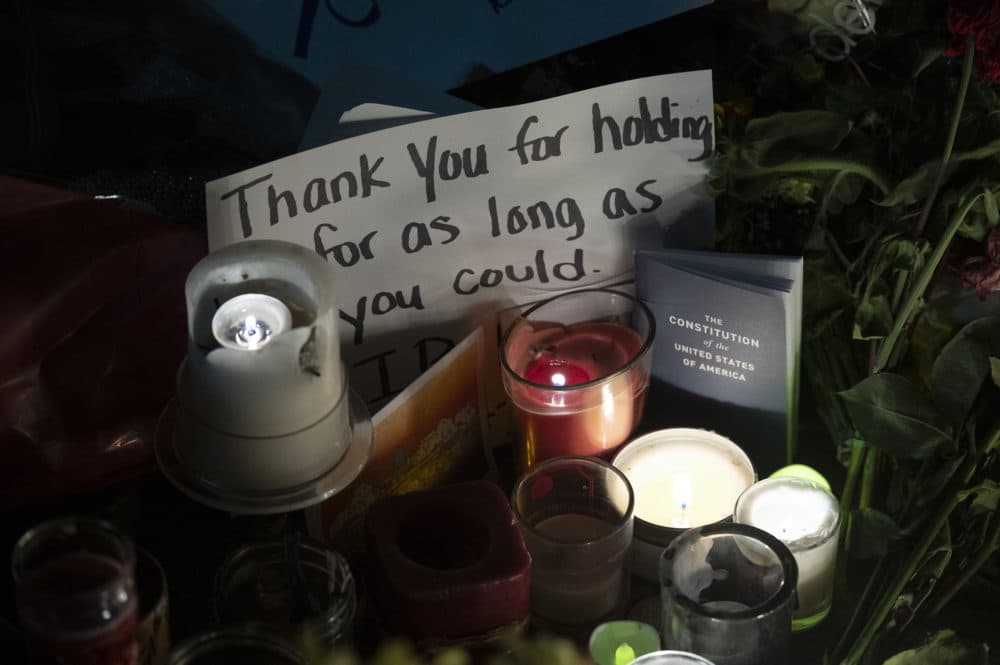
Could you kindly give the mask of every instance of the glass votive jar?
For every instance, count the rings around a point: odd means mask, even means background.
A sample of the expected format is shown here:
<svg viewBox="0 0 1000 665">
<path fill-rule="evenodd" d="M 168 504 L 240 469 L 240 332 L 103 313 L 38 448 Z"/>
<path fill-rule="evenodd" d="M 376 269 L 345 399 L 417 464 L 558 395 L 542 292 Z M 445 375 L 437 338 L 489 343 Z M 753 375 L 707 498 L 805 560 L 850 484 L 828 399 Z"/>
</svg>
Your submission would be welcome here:
<svg viewBox="0 0 1000 665">
<path fill-rule="evenodd" d="M 529 308 L 508 327 L 501 344 L 500 355 L 505 390 L 511 401 L 518 432 L 515 452 L 523 470 L 539 461 L 565 455 L 609 456 L 626 441 L 640 420 L 649 386 L 655 323 L 649 309 L 634 297 L 611 290 L 589 289 L 559 295 Z"/>
<path fill-rule="evenodd" d="M 658 651 L 661 645 L 659 630 L 648 624 L 636 621 L 621 620 L 604 623 L 595 628 L 590 637 L 588 647 L 592 659 L 596 665 L 628 665 L 643 655 Z"/>
<path fill-rule="evenodd" d="M 600 459 L 568 456 L 556 458 L 537 464 L 516 483 L 512 499 L 515 516 L 532 560 L 531 600 L 532 614 L 546 622 L 562 626 L 592 625 L 607 617 L 621 605 L 626 591 L 623 572 L 623 561 L 631 540 L 634 501 L 631 486 L 619 470 Z"/>
<path fill-rule="evenodd" d="M 138 656 L 136 633 L 139 606 L 135 586 L 135 552 L 132 542 L 111 524 L 96 520 L 68 518 L 44 523 L 28 531 L 16 544 L 12 556 L 18 615 L 26 637 L 29 662 L 74 665 L 132 665 Z"/>
<path fill-rule="evenodd" d="M 648 654 L 632 661 L 631 665 L 714 665 L 712 662 L 698 655 L 687 652 L 668 650 L 666 651 L 659 651 Z"/>
<path fill-rule="evenodd" d="M 802 630 L 816 625 L 826 617 L 832 604 L 840 520 L 839 503 L 831 493 L 814 482 L 793 477 L 779 477 L 763 480 L 753 485 L 740 496 L 734 512 L 734 520 L 739 523 L 752 525 L 770 533 L 786 544 L 794 556 L 798 567 L 797 608 L 793 614 L 793 631 Z"/>
<path fill-rule="evenodd" d="M 217 620 L 223 625 L 249 623 L 266 626 L 288 639 L 295 640 L 305 626 L 328 646 L 349 643 L 357 602 L 354 578 L 347 562 L 340 554 L 311 541 L 299 540 L 261 542 L 240 547 L 230 554 L 217 571 L 214 582 L 214 609 Z"/>
<path fill-rule="evenodd" d="M 686 531 L 668 546 L 661 559 L 661 599 L 663 607 L 663 637 L 665 647 L 698 653 L 718 665 L 782 665 L 787 663 L 797 576 L 797 567 L 793 555 L 781 541 L 764 531 L 745 524 L 716 524 Z"/>
<path fill-rule="evenodd" d="M 166 665 L 170 647 L 169 608 L 169 595 L 166 576 L 161 564 L 153 555 L 141 547 L 136 547 L 136 586 L 139 604 L 139 613 L 136 631 L 136 637 L 139 648 L 138 665 Z"/>
<path fill-rule="evenodd" d="M 248 624 L 240 626 L 233 626 L 198 634 L 186 640 L 171 651 L 169 665 L 303 665 L 304 661 L 301 655 L 292 643 L 262 627 Z"/>
</svg>

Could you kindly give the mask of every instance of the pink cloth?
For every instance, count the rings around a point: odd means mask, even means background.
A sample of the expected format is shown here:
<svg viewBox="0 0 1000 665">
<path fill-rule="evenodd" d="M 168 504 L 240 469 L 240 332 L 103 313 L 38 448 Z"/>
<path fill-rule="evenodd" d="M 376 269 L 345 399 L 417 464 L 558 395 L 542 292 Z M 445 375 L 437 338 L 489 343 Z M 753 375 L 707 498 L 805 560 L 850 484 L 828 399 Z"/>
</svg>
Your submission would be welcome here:
<svg viewBox="0 0 1000 665">
<path fill-rule="evenodd" d="M 119 202 L 93 199 L 9 178 L 0 178 L 0 485 L 0 510 L 101 487 L 136 475 L 155 464 L 151 444 L 157 418 L 174 391 L 174 374 L 186 351 L 186 318 L 183 287 L 188 270 L 207 252 L 203 235 L 153 215 L 128 209 Z"/>
</svg>

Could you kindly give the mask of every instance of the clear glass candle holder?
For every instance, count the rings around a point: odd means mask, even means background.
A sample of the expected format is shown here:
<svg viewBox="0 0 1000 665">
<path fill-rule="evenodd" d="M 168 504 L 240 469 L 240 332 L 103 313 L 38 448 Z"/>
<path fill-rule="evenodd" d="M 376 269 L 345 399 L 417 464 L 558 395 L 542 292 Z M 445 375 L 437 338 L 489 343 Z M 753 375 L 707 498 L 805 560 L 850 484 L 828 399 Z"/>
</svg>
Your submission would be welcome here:
<svg viewBox="0 0 1000 665">
<path fill-rule="evenodd" d="M 563 294 L 528 308 L 506 331 L 500 351 L 504 387 L 511 401 L 518 431 L 517 456 L 524 470 L 538 461 L 565 455 L 598 456 L 608 457 L 628 439 L 641 418 L 649 385 L 655 327 L 654 319 L 648 308 L 634 297 L 613 290 L 591 289 Z"/>
<path fill-rule="evenodd" d="M 631 487 L 623 473 L 600 459 L 580 457 L 561 457 L 537 464 L 516 483 L 512 500 L 515 516 L 532 559 L 531 603 L 533 615 L 548 623 L 563 626 L 592 626 L 608 616 L 621 606 L 626 591 L 623 572 L 624 558 L 631 540 L 634 500 Z"/>
<path fill-rule="evenodd" d="M 16 544 L 12 556 L 12 563 L 18 613 L 27 641 L 29 663 L 132 665 L 138 656 L 139 649 L 136 634 L 139 607 L 135 583 L 135 552 L 132 542 L 112 525 L 103 521 L 69 518 L 44 523 L 28 531 Z"/>
<path fill-rule="evenodd" d="M 840 521 L 839 503 L 833 495 L 815 482 L 791 477 L 779 477 L 763 480 L 753 485 L 740 496 L 734 512 L 734 521 L 763 529 L 785 543 L 793 554 L 798 566 L 797 607 L 793 615 L 793 631 L 803 630 L 817 624 L 828 615 L 832 603 Z"/>
<path fill-rule="evenodd" d="M 687 652 L 668 650 L 650 653 L 633 661 L 630 665 L 714 665 L 712 662 L 698 655 Z"/>
<path fill-rule="evenodd" d="M 669 648 L 695 652 L 709 659 L 717 665 L 782 665 L 787 664 L 797 577 L 797 566 L 793 555 L 781 541 L 764 531 L 745 524 L 721 524 L 687 530 L 670 544 L 662 555 L 660 568 L 664 645 Z"/>
<path fill-rule="evenodd" d="M 214 584 L 214 607 L 217 620 L 224 625 L 250 623 L 267 626 L 278 634 L 294 641 L 306 625 L 329 647 L 349 642 L 357 603 L 354 577 L 346 560 L 338 553 L 313 542 L 289 540 L 257 543 L 240 547 L 228 556 L 216 573 Z"/>
<path fill-rule="evenodd" d="M 189 638 L 171 651 L 168 665 L 304 665 L 305 661 L 294 645 L 284 638 L 250 623 L 202 633 Z"/>
</svg>

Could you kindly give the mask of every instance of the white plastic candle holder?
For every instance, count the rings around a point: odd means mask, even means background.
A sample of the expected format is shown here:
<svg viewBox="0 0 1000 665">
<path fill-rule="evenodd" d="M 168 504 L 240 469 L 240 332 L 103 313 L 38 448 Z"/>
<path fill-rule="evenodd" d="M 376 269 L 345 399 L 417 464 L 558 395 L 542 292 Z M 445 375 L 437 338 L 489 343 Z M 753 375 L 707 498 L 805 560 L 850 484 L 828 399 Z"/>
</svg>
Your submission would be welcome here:
<svg viewBox="0 0 1000 665">
<path fill-rule="evenodd" d="M 613 459 L 613 465 L 623 472 L 633 487 L 636 502 L 634 534 L 626 565 L 631 572 L 648 581 L 658 582 L 659 560 L 666 546 L 687 529 L 731 520 L 733 508 L 740 494 L 755 482 L 756 474 L 752 463 L 746 453 L 728 438 L 711 431 L 687 428 L 672 428 L 648 433 L 629 442 Z"/>
<path fill-rule="evenodd" d="M 184 492 L 209 505 L 239 513 L 285 512 L 316 503 L 345 487 L 362 470 L 371 450 L 372 429 L 364 404 L 351 396 L 340 356 L 337 309 L 332 268 L 321 257 L 305 248 L 281 241 L 256 241 L 234 244 L 208 255 L 193 268 L 187 279 L 188 354 L 178 373 L 176 400 L 162 422 L 155 450 L 166 476 Z"/>
</svg>

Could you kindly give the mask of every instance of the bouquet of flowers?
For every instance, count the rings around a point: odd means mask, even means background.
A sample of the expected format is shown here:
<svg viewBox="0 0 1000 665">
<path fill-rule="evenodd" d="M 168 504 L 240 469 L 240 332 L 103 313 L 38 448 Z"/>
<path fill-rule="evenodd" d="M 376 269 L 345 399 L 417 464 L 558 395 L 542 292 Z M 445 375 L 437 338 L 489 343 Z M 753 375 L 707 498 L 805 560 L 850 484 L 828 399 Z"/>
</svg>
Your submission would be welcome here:
<svg viewBox="0 0 1000 665">
<path fill-rule="evenodd" d="M 1000 426 L 1000 307 L 960 319 L 944 306 L 948 275 L 986 299 L 1000 280 L 1000 97 L 1000 2 L 864 2 L 807 2 L 791 15 L 804 26 L 784 39 L 759 40 L 750 59 L 761 64 L 752 113 L 746 100 L 719 106 L 719 152 L 710 181 L 719 198 L 721 241 L 726 247 L 801 252 L 807 258 L 803 361 L 822 418 L 848 471 L 841 498 L 846 556 L 842 556 L 840 639 L 825 655 L 828 663 L 882 663 L 890 645 L 900 645 L 929 625 L 961 588 L 988 568 L 1000 543 L 996 471 Z M 949 631 L 897 663 L 986 663 L 985 647 L 962 646 Z"/>
</svg>

